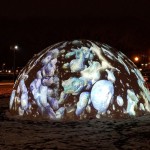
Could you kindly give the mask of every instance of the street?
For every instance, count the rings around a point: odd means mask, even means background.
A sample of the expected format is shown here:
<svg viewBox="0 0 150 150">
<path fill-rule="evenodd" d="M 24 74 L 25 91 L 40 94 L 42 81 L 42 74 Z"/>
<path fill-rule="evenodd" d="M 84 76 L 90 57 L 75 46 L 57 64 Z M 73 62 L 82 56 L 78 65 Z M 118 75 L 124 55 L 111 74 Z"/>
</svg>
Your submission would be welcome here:
<svg viewBox="0 0 150 150">
<path fill-rule="evenodd" d="M 0 97 L 1 95 L 10 94 L 11 93 L 13 86 L 14 83 L 12 82 L 0 82 Z"/>
</svg>

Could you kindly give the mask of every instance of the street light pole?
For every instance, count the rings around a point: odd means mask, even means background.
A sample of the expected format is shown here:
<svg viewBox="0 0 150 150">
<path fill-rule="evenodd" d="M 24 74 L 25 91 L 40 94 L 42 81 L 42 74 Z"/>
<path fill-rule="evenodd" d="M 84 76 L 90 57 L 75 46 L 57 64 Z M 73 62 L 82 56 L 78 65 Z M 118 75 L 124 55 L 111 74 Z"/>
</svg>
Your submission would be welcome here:
<svg viewBox="0 0 150 150">
<path fill-rule="evenodd" d="M 16 57 L 15 59 L 16 55 L 15 57 L 16 51 L 14 48 L 14 53 L 13 66 L 13 79 L 15 84 L 16 72 L 16 65 L 15 67 L 16 61 L 15 63 L 16 59 L 15 61 Z"/>
<path fill-rule="evenodd" d="M 13 45 L 15 46 L 11 46 L 10 49 L 13 50 L 13 55 L 14 53 L 13 58 L 13 79 L 15 84 L 16 74 L 16 52 L 19 48 L 18 45 Z"/>
</svg>

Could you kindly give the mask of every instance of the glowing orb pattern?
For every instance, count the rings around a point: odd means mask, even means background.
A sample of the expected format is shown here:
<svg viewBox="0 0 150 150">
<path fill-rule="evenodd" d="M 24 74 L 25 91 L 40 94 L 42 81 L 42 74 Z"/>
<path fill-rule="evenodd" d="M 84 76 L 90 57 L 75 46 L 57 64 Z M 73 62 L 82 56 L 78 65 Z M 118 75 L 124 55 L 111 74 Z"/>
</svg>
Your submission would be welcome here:
<svg viewBox="0 0 150 150">
<path fill-rule="evenodd" d="M 87 40 L 76 40 L 72 41 L 58 43 L 45 49 L 31 59 L 21 72 L 17 79 L 12 92 L 10 100 L 10 113 L 21 116 L 40 117 L 48 118 L 51 120 L 76 119 L 99 118 L 102 116 L 113 117 L 122 117 L 127 115 L 132 116 L 138 116 L 150 112 L 150 92 L 145 86 L 144 80 L 141 74 L 134 64 L 122 53 L 105 44 L 100 43 Z"/>
</svg>

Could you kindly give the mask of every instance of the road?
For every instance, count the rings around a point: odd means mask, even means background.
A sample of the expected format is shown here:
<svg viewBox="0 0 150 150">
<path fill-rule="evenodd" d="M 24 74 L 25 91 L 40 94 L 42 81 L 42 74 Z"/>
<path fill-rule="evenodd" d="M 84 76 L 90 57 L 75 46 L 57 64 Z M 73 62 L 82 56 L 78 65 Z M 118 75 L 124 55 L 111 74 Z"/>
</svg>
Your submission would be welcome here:
<svg viewBox="0 0 150 150">
<path fill-rule="evenodd" d="M 10 94 L 12 90 L 13 86 L 14 83 L 12 82 L 0 82 L 0 95 Z"/>
</svg>

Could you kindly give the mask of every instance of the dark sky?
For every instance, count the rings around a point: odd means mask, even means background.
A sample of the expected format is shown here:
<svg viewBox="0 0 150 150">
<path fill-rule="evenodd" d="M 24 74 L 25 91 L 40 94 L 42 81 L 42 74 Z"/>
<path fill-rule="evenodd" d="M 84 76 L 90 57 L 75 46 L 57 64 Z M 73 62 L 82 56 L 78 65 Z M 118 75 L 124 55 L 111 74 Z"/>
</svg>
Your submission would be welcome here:
<svg viewBox="0 0 150 150">
<path fill-rule="evenodd" d="M 112 1 L 104 0 L 52 0 L 29 0 L 31 1 L 23 0 L 6 0 L 0 3 L 0 68 L 3 62 L 5 62 L 7 66 L 12 66 L 13 58 L 13 53 L 10 49 L 10 45 L 18 44 L 20 48 L 16 55 L 17 66 L 24 66 L 27 62 L 32 56 L 48 46 L 57 42 L 66 40 L 79 39 L 89 39 L 98 41 L 106 43 L 110 45 L 123 52 L 130 57 L 131 57 L 135 54 L 149 53 L 150 49 L 150 4 L 149 0 L 144 0 L 140 1 L 134 0 L 110 0 Z"/>
</svg>

